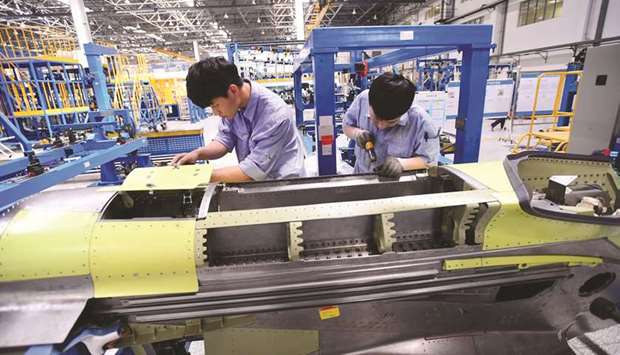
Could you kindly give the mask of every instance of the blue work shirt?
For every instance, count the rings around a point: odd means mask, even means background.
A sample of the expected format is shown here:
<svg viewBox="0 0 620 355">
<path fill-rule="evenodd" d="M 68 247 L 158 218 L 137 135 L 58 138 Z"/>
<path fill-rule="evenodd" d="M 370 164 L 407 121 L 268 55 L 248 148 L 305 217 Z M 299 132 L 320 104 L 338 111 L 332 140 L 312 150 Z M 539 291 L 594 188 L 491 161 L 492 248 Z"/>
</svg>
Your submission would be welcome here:
<svg viewBox="0 0 620 355">
<path fill-rule="evenodd" d="M 280 179 L 305 176 L 304 155 L 300 141 L 297 136 L 296 126 L 291 119 L 294 115 L 292 109 L 279 96 L 255 82 L 246 81 L 251 85 L 251 92 L 249 101 L 246 107 L 238 111 L 232 119 L 222 118 L 219 126 L 219 130 L 215 139 L 224 145 L 230 153 L 235 148 L 240 168 L 243 172 L 254 180 L 263 180 Z"/>
<path fill-rule="evenodd" d="M 400 117 L 400 121 L 396 126 L 380 130 L 374 125 L 369 116 L 369 91 L 365 90 L 356 97 L 344 116 L 343 124 L 369 131 L 374 137 L 375 152 L 378 160 L 372 166 L 367 152 L 356 144 L 355 151 L 356 160 L 354 173 L 366 173 L 373 172 L 373 168 L 382 165 L 387 156 L 399 158 L 421 157 L 429 164 L 436 163 L 439 155 L 439 131 L 432 122 L 430 117 L 426 111 L 414 103 L 409 110 Z"/>
</svg>

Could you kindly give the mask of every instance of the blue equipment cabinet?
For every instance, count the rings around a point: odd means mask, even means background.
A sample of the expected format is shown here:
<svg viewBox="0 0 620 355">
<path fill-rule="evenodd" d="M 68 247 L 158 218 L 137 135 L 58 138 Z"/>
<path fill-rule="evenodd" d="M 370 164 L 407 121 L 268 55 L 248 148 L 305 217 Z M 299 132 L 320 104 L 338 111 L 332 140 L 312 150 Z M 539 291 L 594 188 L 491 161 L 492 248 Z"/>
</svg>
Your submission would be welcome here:
<svg viewBox="0 0 620 355">
<path fill-rule="evenodd" d="M 443 26 L 427 25 L 419 26 L 326 27 L 314 29 L 296 59 L 294 68 L 295 102 L 297 121 L 302 120 L 304 106 L 301 100 L 301 78 L 303 73 L 314 72 L 315 116 L 318 169 L 320 175 L 329 175 L 336 174 L 336 137 L 334 89 L 335 55 L 339 52 L 359 51 L 372 48 L 397 50 L 368 60 L 369 69 L 386 66 L 418 58 L 455 50 L 462 51 L 462 75 L 460 87 L 459 112 L 456 122 L 457 131 L 455 163 L 476 162 L 478 159 L 486 83 L 488 76 L 489 52 L 492 47 L 492 25 L 457 25 Z"/>
</svg>

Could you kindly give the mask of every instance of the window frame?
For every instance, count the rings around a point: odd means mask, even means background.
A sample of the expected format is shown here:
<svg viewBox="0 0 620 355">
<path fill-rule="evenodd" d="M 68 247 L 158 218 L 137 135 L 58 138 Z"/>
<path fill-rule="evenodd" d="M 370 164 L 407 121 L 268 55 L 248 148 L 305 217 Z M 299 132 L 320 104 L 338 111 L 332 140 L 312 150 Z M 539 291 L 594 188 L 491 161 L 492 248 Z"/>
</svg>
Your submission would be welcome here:
<svg viewBox="0 0 620 355">
<path fill-rule="evenodd" d="M 517 27 L 525 26 L 541 22 L 561 16 L 561 10 L 563 6 L 563 0 L 524 0 L 519 3 L 519 11 L 517 23 Z"/>
</svg>

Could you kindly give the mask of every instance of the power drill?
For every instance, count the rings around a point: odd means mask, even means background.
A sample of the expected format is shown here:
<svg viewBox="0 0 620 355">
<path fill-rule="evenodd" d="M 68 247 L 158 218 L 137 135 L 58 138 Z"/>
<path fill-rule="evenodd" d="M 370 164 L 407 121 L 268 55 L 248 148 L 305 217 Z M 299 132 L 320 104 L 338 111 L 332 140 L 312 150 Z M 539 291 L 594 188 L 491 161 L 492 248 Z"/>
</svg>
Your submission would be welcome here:
<svg viewBox="0 0 620 355">
<path fill-rule="evenodd" d="M 370 140 L 365 143 L 365 147 L 363 148 L 367 151 L 371 163 L 375 163 L 377 159 L 376 153 L 374 147 L 374 142 L 373 142 Z"/>
</svg>

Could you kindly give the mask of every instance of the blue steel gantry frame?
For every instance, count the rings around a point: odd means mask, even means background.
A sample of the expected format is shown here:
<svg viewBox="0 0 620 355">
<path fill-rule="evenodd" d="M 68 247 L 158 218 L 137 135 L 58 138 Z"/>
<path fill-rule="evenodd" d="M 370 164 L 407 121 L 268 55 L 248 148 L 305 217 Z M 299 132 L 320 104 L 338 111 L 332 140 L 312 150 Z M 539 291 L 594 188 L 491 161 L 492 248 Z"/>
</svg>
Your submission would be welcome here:
<svg viewBox="0 0 620 355">
<path fill-rule="evenodd" d="M 397 49 L 392 52 L 368 60 L 369 69 L 392 65 L 401 62 L 454 50 L 462 51 L 462 68 L 458 115 L 456 122 L 456 148 L 455 163 L 476 162 L 478 159 L 485 94 L 492 35 L 492 25 L 429 25 L 425 26 L 391 26 L 314 28 L 295 62 L 294 75 L 297 120 L 303 116 L 303 105 L 299 105 L 297 98 L 301 92 L 301 78 L 303 73 L 314 72 L 315 116 L 318 165 L 319 176 L 336 174 L 335 119 L 334 85 L 335 57 L 338 52 L 349 52 L 370 49 Z"/>
</svg>

